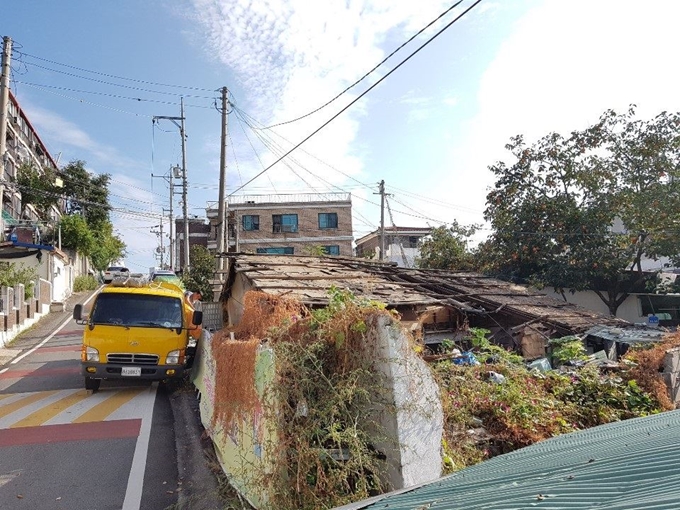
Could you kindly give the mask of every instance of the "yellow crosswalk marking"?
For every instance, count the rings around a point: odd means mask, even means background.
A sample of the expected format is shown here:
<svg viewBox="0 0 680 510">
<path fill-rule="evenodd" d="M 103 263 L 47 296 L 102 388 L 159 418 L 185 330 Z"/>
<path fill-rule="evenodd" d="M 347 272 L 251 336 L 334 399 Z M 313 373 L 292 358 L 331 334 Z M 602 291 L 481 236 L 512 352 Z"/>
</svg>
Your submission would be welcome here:
<svg viewBox="0 0 680 510">
<path fill-rule="evenodd" d="M 95 406 L 73 421 L 72 423 L 78 423 L 102 421 L 120 407 L 124 404 L 143 392 L 148 391 L 147 387 L 139 389 L 128 389 L 119 391 L 115 393 L 110 397 Z"/>
<path fill-rule="evenodd" d="M 38 410 L 10 426 L 12 428 L 38 426 L 44 423 L 73 405 L 83 400 L 88 397 L 88 392 L 84 389 L 69 395 Z"/>
<path fill-rule="evenodd" d="M 33 394 L 11 403 L 1 406 L 0 407 L 0 418 L 4 417 L 24 407 L 32 404 L 38 401 L 48 397 L 58 392 L 56 391 L 46 391 Z"/>
</svg>

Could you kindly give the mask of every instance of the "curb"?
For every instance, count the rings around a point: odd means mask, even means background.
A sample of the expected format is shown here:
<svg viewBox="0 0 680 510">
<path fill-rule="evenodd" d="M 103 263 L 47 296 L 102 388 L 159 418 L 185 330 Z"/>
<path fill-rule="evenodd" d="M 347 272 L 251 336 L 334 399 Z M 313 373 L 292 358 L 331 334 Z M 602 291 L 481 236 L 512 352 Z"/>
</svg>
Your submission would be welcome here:
<svg viewBox="0 0 680 510">
<path fill-rule="evenodd" d="M 209 460 L 207 453 L 212 446 L 209 439 L 205 437 L 203 429 L 200 423 L 198 403 L 194 392 L 180 388 L 169 397 L 175 423 L 175 434 L 177 458 L 177 467 L 179 476 L 182 481 L 182 491 L 178 494 L 177 510 L 213 510 L 225 507 L 225 502 L 221 499 L 219 486 L 216 476 L 210 469 L 208 464 Z"/>
</svg>

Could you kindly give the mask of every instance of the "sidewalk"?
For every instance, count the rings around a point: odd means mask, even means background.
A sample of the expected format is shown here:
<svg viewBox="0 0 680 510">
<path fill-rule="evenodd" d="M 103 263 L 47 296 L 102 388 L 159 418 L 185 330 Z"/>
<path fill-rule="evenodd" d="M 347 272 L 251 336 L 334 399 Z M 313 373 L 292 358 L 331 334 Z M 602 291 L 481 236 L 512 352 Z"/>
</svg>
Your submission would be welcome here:
<svg viewBox="0 0 680 510">
<path fill-rule="evenodd" d="M 4 348 L 0 348 L 0 368 L 6 365 L 18 356 L 34 347 L 38 344 L 53 332 L 70 317 L 72 317 L 74 304 L 86 302 L 85 301 L 97 291 L 84 291 L 82 292 L 74 293 L 65 301 L 63 311 L 57 312 L 50 312 L 40 318 L 38 322 L 24 331 L 20 333 Z"/>
</svg>

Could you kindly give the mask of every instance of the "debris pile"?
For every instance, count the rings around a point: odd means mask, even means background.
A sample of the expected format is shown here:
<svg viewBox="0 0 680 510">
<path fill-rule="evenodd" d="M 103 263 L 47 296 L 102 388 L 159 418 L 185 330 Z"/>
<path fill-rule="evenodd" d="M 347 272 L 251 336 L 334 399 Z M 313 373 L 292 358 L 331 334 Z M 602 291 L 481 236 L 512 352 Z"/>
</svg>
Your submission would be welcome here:
<svg viewBox="0 0 680 510">
<path fill-rule="evenodd" d="M 579 337 L 570 337 L 554 342 L 552 359 L 557 368 L 553 369 L 548 359 L 526 363 L 516 355 L 489 344 L 485 337 L 487 330 L 471 329 L 468 343 L 473 345 L 472 355 L 481 362 L 460 364 L 458 353 L 464 351 L 461 346 L 447 344 L 454 357 L 448 357 L 440 352 L 430 364 L 441 389 L 445 419 L 443 450 L 444 467 L 450 473 L 494 456 L 514 450 L 557 435 L 616 421 L 657 413 L 674 408 L 661 375 L 666 350 L 680 345 L 680 335 L 671 337 L 665 342 L 632 349 L 617 363 L 611 363 L 596 355 L 587 356 Z"/>
</svg>

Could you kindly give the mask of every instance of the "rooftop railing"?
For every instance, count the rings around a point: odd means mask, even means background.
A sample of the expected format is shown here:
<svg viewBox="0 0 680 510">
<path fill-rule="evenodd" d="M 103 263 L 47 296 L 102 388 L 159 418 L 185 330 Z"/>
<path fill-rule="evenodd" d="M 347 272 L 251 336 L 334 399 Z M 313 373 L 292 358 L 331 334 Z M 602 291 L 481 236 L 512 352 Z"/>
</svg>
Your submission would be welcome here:
<svg viewBox="0 0 680 510">
<path fill-rule="evenodd" d="M 227 197 L 226 201 L 229 206 L 263 204 L 303 203 L 326 202 L 347 202 L 351 201 L 351 193 L 344 193 L 310 193 L 288 194 L 250 195 L 239 195 Z M 219 201 L 208 201 L 206 209 L 217 209 L 219 205 Z"/>
</svg>

